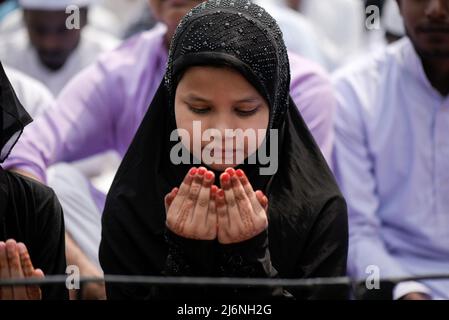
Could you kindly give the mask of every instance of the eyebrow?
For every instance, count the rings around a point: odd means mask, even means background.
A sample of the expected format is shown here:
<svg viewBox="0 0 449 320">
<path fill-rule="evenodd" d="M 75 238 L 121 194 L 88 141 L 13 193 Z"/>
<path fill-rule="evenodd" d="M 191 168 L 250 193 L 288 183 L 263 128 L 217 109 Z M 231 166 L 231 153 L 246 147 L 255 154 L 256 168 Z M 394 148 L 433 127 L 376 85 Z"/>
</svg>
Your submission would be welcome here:
<svg viewBox="0 0 449 320">
<path fill-rule="evenodd" d="M 191 102 L 201 102 L 210 104 L 212 101 L 194 94 L 189 94 L 185 99 Z M 251 103 L 260 102 L 260 100 L 258 97 L 254 96 L 249 96 L 251 97 L 244 98 L 233 102 L 236 103 Z"/>
</svg>

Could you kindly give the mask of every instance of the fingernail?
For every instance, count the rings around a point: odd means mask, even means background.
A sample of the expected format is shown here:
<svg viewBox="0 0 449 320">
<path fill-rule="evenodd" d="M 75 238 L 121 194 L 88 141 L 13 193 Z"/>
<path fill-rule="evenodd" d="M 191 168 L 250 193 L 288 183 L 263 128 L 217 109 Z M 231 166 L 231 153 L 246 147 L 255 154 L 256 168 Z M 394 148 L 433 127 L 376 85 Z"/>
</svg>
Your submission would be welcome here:
<svg viewBox="0 0 449 320">
<path fill-rule="evenodd" d="M 191 177 L 192 176 L 196 175 L 197 171 L 197 169 L 196 168 L 192 168 L 189 173 L 190 173 Z"/>
<path fill-rule="evenodd" d="M 237 176 L 241 178 L 244 176 L 244 172 L 240 169 L 236 171 Z"/>
<path fill-rule="evenodd" d="M 218 187 L 214 185 L 211 187 L 211 192 L 213 193 L 217 193 L 218 189 Z"/>
<path fill-rule="evenodd" d="M 230 175 L 230 177 L 234 176 L 235 172 L 236 171 L 232 168 L 229 168 L 224 171 Z"/>
<path fill-rule="evenodd" d="M 214 174 L 212 172 L 208 171 L 206 174 L 206 176 L 205 176 L 207 180 L 212 180 L 214 178 Z"/>
<path fill-rule="evenodd" d="M 222 176 L 222 181 L 225 182 L 229 182 L 230 178 L 230 175 L 228 173 L 224 173 Z"/>
<path fill-rule="evenodd" d="M 18 245 L 19 253 L 24 254 L 26 252 L 26 248 L 24 244 L 23 243 L 19 243 Z"/>
<path fill-rule="evenodd" d="M 198 174 L 201 176 L 203 176 L 206 172 L 207 171 L 203 168 L 199 168 L 198 170 Z"/>
</svg>

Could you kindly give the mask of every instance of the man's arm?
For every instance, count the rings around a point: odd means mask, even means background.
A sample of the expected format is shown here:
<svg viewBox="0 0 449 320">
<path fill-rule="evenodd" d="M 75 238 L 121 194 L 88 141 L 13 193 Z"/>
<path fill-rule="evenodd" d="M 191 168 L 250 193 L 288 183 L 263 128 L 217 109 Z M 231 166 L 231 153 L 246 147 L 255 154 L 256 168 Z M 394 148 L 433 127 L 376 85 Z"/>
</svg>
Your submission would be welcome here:
<svg viewBox="0 0 449 320">
<path fill-rule="evenodd" d="M 78 267 L 80 271 L 80 275 L 84 277 L 103 277 L 102 272 L 90 261 L 66 231 L 65 237 L 66 245 L 66 256 L 68 265 L 74 265 Z M 81 295 L 82 298 L 88 300 L 106 300 L 106 294 L 105 287 L 104 283 L 87 283 L 83 285 Z M 72 300 L 76 299 L 77 294 L 75 290 L 70 290 L 70 297 Z"/>
<path fill-rule="evenodd" d="M 26 172 L 36 177 L 41 181 L 46 181 L 46 168 L 58 162 L 70 162 L 82 159 L 115 147 L 114 136 L 114 117 L 120 104 L 120 94 L 113 84 L 113 77 L 107 75 L 105 70 L 101 66 L 99 62 L 84 70 L 71 81 L 56 100 L 55 107 L 50 109 L 27 127 L 5 164 L 5 169 L 14 169 Z"/>
<path fill-rule="evenodd" d="M 293 54 L 289 53 L 291 69 L 291 77 L 290 94 L 321 151 L 330 166 L 331 164 L 331 157 L 334 139 L 333 125 L 336 106 L 336 102 L 335 93 L 330 80 L 326 72 L 313 62 L 299 57 Z"/>
</svg>

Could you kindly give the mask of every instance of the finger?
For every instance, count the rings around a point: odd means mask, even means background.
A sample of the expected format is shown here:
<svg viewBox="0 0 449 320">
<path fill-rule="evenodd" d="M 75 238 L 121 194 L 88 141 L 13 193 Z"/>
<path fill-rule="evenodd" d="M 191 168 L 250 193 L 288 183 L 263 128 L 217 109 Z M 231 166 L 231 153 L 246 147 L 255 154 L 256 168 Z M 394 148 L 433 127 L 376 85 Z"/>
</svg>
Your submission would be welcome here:
<svg viewBox="0 0 449 320">
<path fill-rule="evenodd" d="M 197 172 L 191 184 L 189 192 L 185 201 L 187 207 L 192 208 L 190 216 L 190 223 L 193 223 L 193 220 L 195 216 L 195 212 L 196 206 L 202 187 L 205 174 L 207 171 L 204 167 L 199 167 Z"/>
<path fill-rule="evenodd" d="M 21 264 L 23 273 L 25 277 L 30 277 L 33 275 L 34 269 L 28 251 L 26 247 L 23 243 L 18 243 L 17 245 Z"/>
<path fill-rule="evenodd" d="M 164 200 L 166 212 L 167 212 L 173 202 L 173 201 L 177 194 L 179 189 L 177 188 L 173 188 L 172 191 L 165 196 Z"/>
<path fill-rule="evenodd" d="M 220 229 L 224 230 L 230 227 L 229 223 L 230 224 L 225 198 L 225 194 L 223 189 L 219 189 L 216 194 L 215 201 L 215 207 L 217 215 L 218 227 L 218 229 Z"/>
<path fill-rule="evenodd" d="M 45 276 L 44 272 L 40 269 L 35 269 L 33 273 L 33 277 L 40 279 L 41 278 L 45 278 Z"/>
<path fill-rule="evenodd" d="M 235 170 L 231 168 L 226 170 L 226 172 L 221 175 L 221 180 L 223 191 L 224 189 L 226 204 L 227 208 L 231 225 L 231 226 L 240 227 L 241 225 L 241 219 L 238 206 L 235 198 L 232 186 L 231 178 L 235 175 Z"/>
<path fill-rule="evenodd" d="M 215 177 L 214 173 L 208 170 L 204 175 L 201 188 L 199 192 L 195 207 L 193 219 L 193 223 L 197 226 L 202 226 L 207 225 L 208 214 L 210 202 L 211 192 L 211 187 L 214 181 Z"/>
<path fill-rule="evenodd" d="M 256 197 L 260 204 L 267 213 L 268 210 L 268 199 L 264 194 L 262 191 L 258 190 L 255 192 L 256 196 Z"/>
<path fill-rule="evenodd" d="M 260 202 L 259 202 L 251 184 L 245 173 L 241 170 L 239 168 L 236 173 L 239 178 L 242 185 L 251 204 L 253 209 L 256 214 L 262 214 L 264 211 L 264 209 Z"/>
<path fill-rule="evenodd" d="M 257 213 L 255 213 L 243 187 L 240 181 L 239 177 L 235 172 L 231 178 L 232 188 L 239 212 L 240 216 L 244 226 L 250 227 L 252 226 L 253 216 Z"/>
<path fill-rule="evenodd" d="M 209 209 L 207 217 L 207 224 L 210 226 L 215 226 L 216 229 L 218 223 L 217 219 L 216 204 L 216 200 L 218 189 L 217 185 L 212 185 L 211 188 L 211 193 L 209 205 Z"/>
<path fill-rule="evenodd" d="M 171 220 L 175 221 L 170 224 L 169 228 L 177 233 L 181 235 L 185 230 L 185 225 L 192 222 L 194 207 L 195 209 L 196 200 L 201 187 L 204 172 L 204 168 L 192 168 L 185 179 L 180 188 L 177 195 L 173 201 L 172 205 L 170 208 L 169 212 L 174 212 L 175 216 Z"/>
<path fill-rule="evenodd" d="M 4 242 L 0 242 L 0 279 L 10 279 L 9 265 L 8 262 L 6 249 L 6 245 Z M 0 289 L 0 293 L 2 301 L 3 300 L 13 300 L 13 296 L 12 287 L 2 286 Z"/>
<path fill-rule="evenodd" d="M 11 239 L 6 242 L 6 247 L 9 267 L 10 271 L 10 275 L 12 279 L 23 279 L 24 276 L 21 265 L 19 253 L 16 241 Z M 14 299 L 21 300 L 27 299 L 26 289 L 25 286 L 13 286 L 13 293 Z"/>
<path fill-rule="evenodd" d="M 42 298 L 42 294 L 41 290 L 39 286 L 30 286 L 28 287 L 27 288 L 28 298 L 32 300 L 41 300 Z M 38 279 L 42 279 L 46 277 L 41 269 L 35 269 L 33 272 L 32 278 Z"/>
<path fill-rule="evenodd" d="M 27 278 L 31 278 L 35 277 L 35 272 L 30 256 L 26 247 L 23 243 L 19 243 L 17 244 L 21 262 L 23 272 L 25 277 Z M 29 299 L 33 299 L 34 300 L 38 296 L 38 292 L 40 295 L 40 290 L 39 286 L 27 286 L 26 288 L 27 294 Z"/>
<path fill-rule="evenodd" d="M 172 206 L 176 209 L 176 208 L 180 208 L 186 197 L 188 196 L 192 182 L 197 173 L 198 169 L 196 168 L 191 168 L 185 177 L 177 193 L 177 195 L 174 199 L 172 203 Z M 179 210 L 174 210 L 178 213 Z"/>
</svg>

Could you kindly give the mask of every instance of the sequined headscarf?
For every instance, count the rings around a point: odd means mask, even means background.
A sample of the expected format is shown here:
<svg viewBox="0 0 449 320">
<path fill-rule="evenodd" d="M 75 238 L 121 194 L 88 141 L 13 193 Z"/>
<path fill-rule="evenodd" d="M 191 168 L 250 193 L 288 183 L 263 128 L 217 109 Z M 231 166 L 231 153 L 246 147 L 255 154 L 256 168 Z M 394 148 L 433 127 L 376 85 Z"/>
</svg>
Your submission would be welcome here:
<svg viewBox="0 0 449 320">
<path fill-rule="evenodd" d="M 289 96 L 290 72 L 288 57 L 282 34 L 275 20 L 262 8 L 249 1 L 235 0 L 219 0 L 204 2 L 193 9 L 182 19 L 174 35 L 169 53 L 167 71 L 165 77 L 165 83 L 170 95 L 174 97 L 179 75 L 190 66 L 211 65 L 227 65 L 239 71 L 259 92 L 267 101 L 270 107 L 270 118 L 269 129 L 278 128 L 287 109 Z"/>
</svg>

